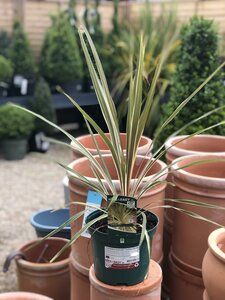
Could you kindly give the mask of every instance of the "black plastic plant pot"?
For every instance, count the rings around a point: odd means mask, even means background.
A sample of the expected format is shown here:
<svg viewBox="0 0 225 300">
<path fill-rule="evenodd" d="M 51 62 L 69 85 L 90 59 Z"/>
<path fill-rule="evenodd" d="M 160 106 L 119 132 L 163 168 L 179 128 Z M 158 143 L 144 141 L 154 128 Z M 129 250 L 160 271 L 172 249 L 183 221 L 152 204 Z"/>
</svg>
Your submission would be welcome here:
<svg viewBox="0 0 225 300">
<path fill-rule="evenodd" d="M 107 226 L 97 222 L 94 226 L 89 228 L 89 232 L 91 235 L 92 241 L 93 255 L 95 274 L 98 279 L 104 283 L 111 285 L 134 285 L 143 282 L 149 271 L 150 260 L 148 246 L 145 238 L 141 245 L 139 247 L 141 232 L 133 233 L 116 230 L 113 230 L 113 235 L 111 230 L 108 230 Z M 146 214 L 148 222 L 152 224 L 147 230 L 151 244 L 154 233 L 155 234 L 159 221 L 156 215 L 148 211 L 142 210 Z M 91 213 L 86 219 L 86 223 L 94 219 L 102 214 L 102 212 L 97 210 Z"/>
</svg>

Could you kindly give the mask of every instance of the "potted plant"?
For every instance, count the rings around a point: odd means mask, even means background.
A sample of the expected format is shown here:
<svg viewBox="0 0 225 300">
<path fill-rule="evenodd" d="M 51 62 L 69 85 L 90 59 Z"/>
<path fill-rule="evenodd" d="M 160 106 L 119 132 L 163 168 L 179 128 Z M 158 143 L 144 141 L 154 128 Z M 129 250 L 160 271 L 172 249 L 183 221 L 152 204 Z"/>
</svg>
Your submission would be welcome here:
<svg viewBox="0 0 225 300">
<path fill-rule="evenodd" d="M 32 98 L 29 103 L 31 110 L 43 116 L 52 122 L 56 122 L 57 119 L 50 88 L 47 82 L 41 77 L 37 82 L 35 87 L 34 94 Z M 45 152 L 49 149 L 49 143 L 46 141 L 44 141 L 44 135 L 53 135 L 53 127 L 47 124 L 43 121 L 37 118 L 35 120 L 35 128 L 33 133 L 29 141 L 29 145 L 30 151 Z"/>
<path fill-rule="evenodd" d="M 28 38 L 24 31 L 21 22 L 16 19 L 13 25 L 13 29 L 11 43 L 9 49 L 9 59 L 11 60 L 14 71 L 14 76 L 12 85 L 12 89 L 10 92 L 12 96 L 18 95 L 18 96 L 22 95 L 31 94 L 33 93 L 35 74 L 35 64 L 30 45 Z"/>
<path fill-rule="evenodd" d="M 11 79 L 13 73 L 13 69 L 10 61 L 6 58 L 1 55 L 0 56 L 0 97 L 3 96 L 7 96 L 7 92 L 9 85 L 9 83 Z"/>
<path fill-rule="evenodd" d="M 23 111 L 11 106 L 9 103 L 4 105 L 0 106 L 0 138 L 1 146 L 4 156 L 8 160 L 16 160 L 23 159 L 27 151 L 27 141 L 32 132 L 34 128 L 34 117 L 28 114 Z"/>
<path fill-rule="evenodd" d="M 99 246 L 97 241 L 92 242 L 98 247 L 102 247 L 100 251 L 103 255 L 102 248 L 107 247 L 108 255 L 94 258 L 96 276 L 106 283 L 113 283 L 133 284 L 143 281 L 147 276 L 150 259 L 151 247 L 151 235 L 154 231 L 158 222 L 157 216 L 146 210 L 137 208 L 137 203 L 148 190 L 152 190 L 164 183 L 167 172 L 167 166 L 157 169 L 153 172 L 156 163 L 165 152 L 159 153 L 162 148 L 154 154 L 154 158 L 143 156 L 137 157 L 137 149 L 145 127 L 153 102 L 157 81 L 169 48 L 164 49 L 154 75 L 144 106 L 142 106 L 143 76 L 145 47 L 141 38 L 137 68 L 130 80 L 126 136 L 126 153 L 122 148 L 118 120 L 114 101 L 113 103 L 99 58 L 90 36 L 85 28 L 81 25 L 79 32 L 82 47 L 85 55 L 92 80 L 104 118 L 108 126 L 110 137 L 109 139 L 95 121 L 68 95 L 64 93 L 82 114 L 98 151 L 98 155 L 94 156 L 72 136 L 60 127 L 41 116 L 24 108 L 22 108 L 62 131 L 70 140 L 74 142 L 75 146 L 86 157 L 79 159 L 87 166 L 86 170 L 83 164 L 76 169 L 59 163 L 82 185 L 99 193 L 106 201 L 104 206 L 99 208 L 96 204 L 72 203 L 71 206 L 75 205 L 83 207 L 88 206 L 99 209 L 90 214 L 86 220 L 86 224 L 81 225 L 79 230 L 72 236 L 70 242 L 51 260 L 55 260 L 64 250 L 67 246 L 73 244 L 88 228 L 94 238 L 98 239 L 98 234 L 106 233 L 105 238 L 100 241 L 112 242 L 112 244 Z M 205 84 L 214 76 L 223 65 L 216 69 L 174 112 L 170 118 L 161 126 L 156 135 L 155 140 L 164 128 Z M 93 128 L 99 133 L 111 152 L 110 156 L 104 156 L 100 152 L 93 133 Z M 85 213 L 85 209 L 71 215 L 70 219 L 50 234 L 53 234 L 68 224 L 74 225 Z M 115 261 L 110 251 L 116 249 L 122 254 L 122 248 L 126 249 L 124 261 L 119 256 L 119 261 Z M 132 245 L 127 249 L 123 246 L 126 240 L 130 240 Z M 115 246 L 113 239 L 120 243 Z M 116 176 L 116 184 L 112 179 Z M 137 235 L 137 240 L 132 242 Z M 69 147 L 74 148 L 71 143 Z M 121 269 L 124 276 L 121 276 Z M 102 261 L 103 265 L 97 261 Z M 148 202 L 151 203 L 151 197 Z"/>
<path fill-rule="evenodd" d="M 73 93 L 81 90 L 82 86 L 81 81 L 83 77 L 83 68 L 79 50 L 75 35 L 74 34 L 73 29 L 69 22 L 67 13 L 61 12 L 56 15 L 52 17 L 52 24 L 46 33 L 40 58 L 40 72 L 43 77 L 50 83 L 54 91 L 56 91 L 55 86 L 60 84 L 68 93 Z"/>
</svg>

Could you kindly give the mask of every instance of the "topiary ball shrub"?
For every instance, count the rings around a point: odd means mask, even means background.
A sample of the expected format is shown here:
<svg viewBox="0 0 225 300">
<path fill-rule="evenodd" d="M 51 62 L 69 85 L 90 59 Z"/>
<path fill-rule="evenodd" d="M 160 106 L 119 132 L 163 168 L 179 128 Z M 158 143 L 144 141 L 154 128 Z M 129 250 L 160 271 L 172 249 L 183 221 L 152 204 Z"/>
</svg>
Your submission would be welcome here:
<svg viewBox="0 0 225 300">
<path fill-rule="evenodd" d="M 0 82 L 9 82 L 11 79 L 13 72 L 13 70 L 11 62 L 6 58 L 0 55 Z"/>
<path fill-rule="evenodd" d="M 75 36 L 72 28 L 69 22 L 68 17 L 64 12 L 60 12 L 60 13 L 52 18 L 52 26 L 48 30 L 45 36 L 43 47 L 41 52 L 40 63 L 40 72 L 43 77 L 50 82 L 54 84 L 59 84 L 69 82 L 76 80 L 81 80 L 83 76 L 83 70 L 82 63 L 79 50 Z"/>
<path fill-rule="evenodd" d="M 188 24 L 183 27 L 181 31 L 181 43 L 177 58 L 177 64 L 170 91 L 170 97 L 168 103 L 164 104 L 162 108 L 161 119 L 161 125 L 172 113 L 181 102 L 185 99 L 220 65 L 220 61 L 218 53 L 218 33 L 213 22 L 201 17 L 193 17 Z M 165 127 L 160 137 L 160 146 L 174 132 L 186 124 L 207 112 L 225 104 L 225 88 L 223 82 L 223 72 L 219 71 L 204 87 L 180 112 L 170 124 Z M 225 111 L 221 110 L 193 124 L 183 131 L 182 134 L 190 134 L 202 129 L 206 128 L 225 119 Z M 209 134 L 225 135 L 225 126 L 219 126 L 207 131 Z"/>
<path fill-rule="evenodd" d="M 16 19 L 13 26 L 12 39 L 9 51 L 9 58 L 12 62 L 12 63 L 14 70 L 14 74 L 17 75 L 19 74 L 28 79 L 30 79 L 34 78 L 35 72 L 35 66 L 33 57 L 29 42 L 27 36 L 23 30 L 21 23 L 17 20 Z"/>
<path fill-rule="evenodd" d="M 31 134 L 34 128 L 34 117 L 28 113 L 19 109 L 15 107 L 10 104 L 7 104 L 0 106 L 0 140 L 19 139 L 17 140 L 21 139 L 28 138 Z"/>
<path fill-rule="evenodd" d="M 42 78 L 40 79 L 39 79 L 35 87 L 35 90 L 33 98 L 30 102 L 30 106 L 31 110 L 41 115 L 50 121 L 54 123 L 56 123 L 56 113 L 53 104 L 52 96 L 51 93 L 50 88 L 47 82 Z M 35 131 L 38 132 L 43 132 L 46 134 L 52 134 L 53 132 L 53 127 L 36 117 L 35 122 Z"/>
</svg>

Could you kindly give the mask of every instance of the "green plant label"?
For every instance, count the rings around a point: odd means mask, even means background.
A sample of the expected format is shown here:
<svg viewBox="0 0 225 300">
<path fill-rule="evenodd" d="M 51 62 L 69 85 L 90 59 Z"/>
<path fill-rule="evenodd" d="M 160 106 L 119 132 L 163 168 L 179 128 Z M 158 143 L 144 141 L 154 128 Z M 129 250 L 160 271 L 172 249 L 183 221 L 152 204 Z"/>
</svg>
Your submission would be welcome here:
<svg viewBox="0 0 225 300">
<path fill-rule="evenodd" d="M 105 266 L 106 268 L 119 269 L 129 269 L 136 268 L 139 266 L 140 256 L 140 250 L 139 246 L 128 248 L 114 248 L 105 246 Z"/>
<path fill-rule="evenodd" d="M 98 193 L 94 191 L 88 191 L 86 204 L 87 204 L 85 212 L 83 219 L 83 226 L 85 226 L 85 221 L 88 215 L 99 208 L 100 208 L 102 201 L 102 196 Z M 90 238 L 91 236 L 88 232 L 87 230 L 80 235 L 84 237 Z M 88 206 L 89 205 L 91 206 Z"/>
</svg>

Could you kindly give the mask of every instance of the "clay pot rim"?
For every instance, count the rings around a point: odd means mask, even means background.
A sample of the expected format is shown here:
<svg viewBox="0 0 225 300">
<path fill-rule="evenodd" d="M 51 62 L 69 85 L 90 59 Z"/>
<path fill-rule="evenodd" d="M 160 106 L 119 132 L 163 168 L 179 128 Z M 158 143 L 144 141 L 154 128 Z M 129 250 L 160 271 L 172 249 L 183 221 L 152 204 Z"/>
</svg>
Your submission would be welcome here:
<svg viewBox="0 0 225 300">
<path fill-rule="evenodd" d="M 126 297 L 130 297 L 138 295 L 145 295 L 148 291 L 149 293 L 150 286 L 152 290 L 156 289 L 161 282 L 162 280 L 162 272 L 161 268 L 158 263 L 151 259 L 150 262 L 150 269 L 149 273 L 151 274 L 152 271 L 152 277 L 154 278 L 155 282 L 152 283 L 151 281 L 147 279 L 143 282 L 135 285 L 127 286 L 123 286 L 117 285 L 115 286 L 106 284 L 100 281 L 96 278 L 94 270 L 94 266 L 92 265 L 89 272 L 89 276 L 90 282 L 94 287 L 99 287 L 96 289 L 98 289 L 107 293 L 107 291 L 111 292 L 112 290 L 114 295 L 119 295 L 123 294 L 126 289 Z"/>
<path fill-rule="evenodd" d="M 168 149 L 167 152 L 174 155 L 175 156 L 179 157 L 189 155 L 197 155 L 195 154 L 202 155 L 208 155 L 212 154 L 221 155 L 225 155 L 225 151 L 215 152 L 205 152 L 194 150 L 188 150 L 181 148 L 179 148 L 178 144 L 174 146 L 172 146 L 174 141 L 187 137 L 187 135 L 179 135 L 181 136 L 177 136 L 169 138 L 165 143 L 165 148 Z M 214 135 L 207 134 L 203 135 L 196 135 L 190 138 L 200 139 L 206 138 L 215 139 L 224 139 L 224 143 L 225 141 L 225 137 L 217 135 Z M 172 147 L 169 149 L 167 148 Z"/>
<path fill-rule="evenodd" d="M 223 241 L 225 245 L 225 228 L 220 228 L 215 230 L 209 235 L 208 240 L 208 244 L 211 251 L 214 255 L 225 263 L 225 252 L 222 251 L 217 245 Z"/>
<path fill-rule="evenodd" d="M 17 292 L 9 292 L 1 294 L 0 295 L 0 299 L 9 299 L 16 300 L 14 299 L 29 300 L 35 299 L 38 300 L 52 300 L 54 299 L 47 296 L 31 292 L 19 291 Z"/>
<path fill-rule="evenodd" d="M 165 167 L 165 171 L 162 176 L 158 180 L 162 181 L 166 179 L 168 174 L 168 169 L 166 164 L 162 161 L 157 159 L 156 161 L 156 165 L 158 163 L 161 168 L 160 170 L 161 170 Z M 67 166 L 72 169 L 76 164 L 81 163 L 84 161 L 87 161 L 88 159 L 87 157 L 83 157 L 78 159 L 77 159 L 72 162 Z M 71 171 L 67 171 L 67 175 L 70 180 L 72 181 L 76 178 L 72 172 Z M 94 177 L 88 177 L 84 176 L 93 183 L 96 184 L 98 184 L 98 179 Z M 144 182 L 148 182 L 155 174 L 148 176 L 144 177 L 143 183 Z M 151 159 L 152 161 L 152 158 L 147 156 L 138 155 L 135 157 L 144 159 L 143 158 L 147 160 Z M 112 183 L 113 182 L 115 186 L 119 184 L 119 180 L 117 179 L 112 179 Z M 102 157 L 107 158 L 112 157 L 112 155 L 110 154 L 104 154 L 106 155 L 102 155 Z M 106 180 L 104 179 L 102 179 L 102 181 L 105 185 L 106 184 Z M 132 179 L 131 182 L 133 182 L 137 179 Z M 98 155 L 94 155 L 94 157 L 99 157 Z"/>
<path fill-rule="evenodd" d="M 153 143 L 152 139 L 149 138 L 143 135 L 142 137 L 141 135 L 141 140 L 146 142 L 145 143 L 145 144 L 141 146 L 138 147 L 138 151 L 139 151 L 143 153 L 146 147 L 148 149 L 149 155 L 153 147 Z M 85 134 L 87 135 L 82 135 L 76 138 L 76 140 L 82 144 L 82 140 L 83 140 L 86 138 L 92 136 L 89 134 Z M 96 153 L 97 155 L 97 150 L 93 148 L 85 147 L 88 151 L 92 153 Z M 109 152 L 110 150 L 103 149 L 102 148 L 101 153 L 105 154 L 109 154 Z M 74 141 L 70 141 L 72 142 L 70 143 L 72 147 L 75 147 L 75 145 Z M 126 133 L 120 133 L 121 136 L 126 136 Z M 100 134 L 94 134 L 94 136 L 100 136 Z M 76 149 L 72 149 L 72 151 L 77 152 L 77 150 Z M 110 133 L 105 133 L 108 138 L 109 134 Z M 80 153 L 79 150 L 78 152 Z M 124 151 L 125 153 L 125 150 Z"/>
<path fill-rule="evenodd" d="M 185 161 L 187 158 L 188 160 L 193 159 L 193 163 L 197 157 L 199 160 L 214 158 L 220 158 L 222 157 L 211 153 L 210 155 L 206 154 L 202 155 L 189 155 L 183 156 L 178 158 L 173 161 L 173 165 L 171 165 L 171 169 L 173 173 L 173 176 L 179 178 L 185 178 L 186 182 L 195 184 L 197 181 L 199 186 L 206 186 L 212 188 L 216 187 L 217 188 L 223 189 L 225 186 L 225 178 L 214 177 L 210 177 L 201 175 L 194 174 L 189 172 L 184 169 L 181 169 L 177 170 L 179 163 Z"/>
<path fill-rule="evenodd" d="M 28 266 L 30 267 L 31 266 L 37 270 L 42 270 L 40 269 L 46 268 L 46 266 L 52 265 L 52 267 L 59 267 L 62 265 L 69 264 L 69 256 L 66 258 L 62 259 L 62 260 L 50 263 L 51 262 L 43 263 L 39 263 L 28 261 L 22 258 L 16 258 L 16 262 L 17 260 L 21 265 L 25 267 Z M 42 238 L 38 238 L 33 240 L 32 240 L 24 244 L 19 248 L 17 250 L 21 251 L 21 248 L 24 248 L 32 244 L 37 242 L 39 239 L 41 242 Z M 54 240 L 58 240 L 62 241 L 63 240 L 66 242 L 70 241 L 69 240 L 64 238 L 56 237 L 51 237 L 48 239 Z"/>
</svg>

